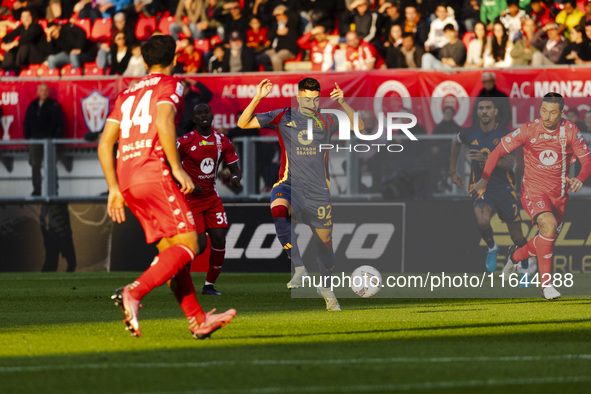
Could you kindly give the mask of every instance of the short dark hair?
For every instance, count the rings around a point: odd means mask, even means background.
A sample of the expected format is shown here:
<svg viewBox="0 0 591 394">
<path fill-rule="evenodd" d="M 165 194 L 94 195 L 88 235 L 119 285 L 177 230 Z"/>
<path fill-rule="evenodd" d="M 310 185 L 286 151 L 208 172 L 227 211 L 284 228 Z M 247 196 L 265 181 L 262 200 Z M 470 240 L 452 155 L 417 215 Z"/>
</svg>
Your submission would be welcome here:
<svg viewBox="0 0 591 394">
<path fill-rule="evenodd" d="M 548 92 L 543 98 L 542 103 L 546 102 L 551 103 L 555 103 L 559 104 L 559 109 L 562 113 L 562 111 L 564 107 L 564 100 L 563 96 L 558 93 L 554 92 Z"/>
<path fill-rule="evenodd" d="M 507 0 L 507 6 L 514 5 L 518 7 L 519 7 L 519 0 Z"/>
<path fill-rule="evenodd" d="M 318 81 L 316 79 L 307 77 L 299 81 L 298 86 L 298 90 L 300 91 L 307 90 L 312 91 L 316 91 L 320 92 L 320 85 Z"/>
<path fill-rule="evenodd" d="M 156 35 L 150 37 L 146 43 L 142 46 L 141 51 L 143 58 L 149 69 L 156 65 L 160 65 L 166 67 L 172 64 L 175 56 L 176 43 L 173 37 L 169 35 Z"/>
<path fill-rule="evenodd" d="M 577 7 L 576 0 L 567 0 L 562 4 L 570 4 L 575 8 Z"/>
<path fill-rule="evenodd" d="M 415 38 L 414 33 L 410 32 L 403 32 L 401 36 L 401 38 L 405 38 L 410 37 L 414 39 Z"/>
<path fill-rule="evenodd" d="M 445 25 L 443 29 L 444 32 L 447 31 L 451 30 L 454 31 L 456 30 L 453 24 L 449 23 Z"/>
</svg>

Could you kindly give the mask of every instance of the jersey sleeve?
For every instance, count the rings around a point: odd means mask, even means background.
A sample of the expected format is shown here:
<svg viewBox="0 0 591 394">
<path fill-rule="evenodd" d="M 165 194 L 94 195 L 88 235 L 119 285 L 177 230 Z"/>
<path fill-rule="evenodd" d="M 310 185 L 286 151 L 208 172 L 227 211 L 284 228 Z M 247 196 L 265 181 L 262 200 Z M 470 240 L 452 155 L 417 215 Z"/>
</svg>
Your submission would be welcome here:
<svg viewBox="0 0 591 394">
<path fill-rule="evenodd" d="M 287 110 L 283 109 L 279 109 L 281 110 L 277 110 L 264 113 L 256 114 L 255 116 L 261 128 L 266 128 L 276 130 L 280 120 L 281 120 L 281 114 Z"/>
<path fill-rule="evenodd" d="M 182 108 L 183 94 L 184 88 L 181 82 L 176 79 L 167 80 L 159 86 L 158 94 L 156 98 L 157 105 L 164 103 L 169 103 L 173 105 L 177 114 Z"/>
<path fill-rule="evenodd" d="M 511 133 L 504 136 L 501 140 L 501 144 L 504 149 L 506 153 L 510 153 L 519 147 L 525 144 L 527 140 L 527 136 L 529 129 L 527 126 L 522 126 Z"/>
<path fill-rule="evenodd" d="M 458 133 L 456 137 L 458 141 L 459 142 L 463 144 L 468 143 L 467 138 L 471 131 L 469 128 L 463 128 Z"/>
<path fill-rule="evenodd" d="M 181 159 L 181 161 L 186 154 L 187 138 L 187 136 L 185 135 L 177 140 L 177 149 L 179 153 L 179 155 Z"/>
<path fill-rule="evenodd" d="M 573 137 L 571 143 L 571 145 L 573 149 L 573 151 L 578 158 L 589 155 L 591 153 L 590 152 L 582 135 L 580 131 L 575 134 L 576 133 L 573 133 Z"/>
<path fill-rule="evenodd" d="M 233 145 L 231 141 L 227 138 L 225 138 L 224 141 L 224 145 L 222 155 L 223 160 L 227 165 L 231 164 L 236 163 L 239 159 L 236 153 Z"/>
</svg>

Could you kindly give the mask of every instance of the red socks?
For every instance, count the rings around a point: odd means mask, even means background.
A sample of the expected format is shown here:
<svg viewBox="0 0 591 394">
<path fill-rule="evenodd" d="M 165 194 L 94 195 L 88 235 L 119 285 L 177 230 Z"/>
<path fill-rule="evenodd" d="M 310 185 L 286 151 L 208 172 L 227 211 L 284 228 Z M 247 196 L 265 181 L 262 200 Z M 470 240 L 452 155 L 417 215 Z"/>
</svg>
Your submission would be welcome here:
<svg viewBox="0 0 591 394">
<path fill-rule="evenodd" d="M 183 268 L 171 279 L 170 286 L 185 315 L 191 324 L 195 321 L 199 326 L 205 319 L 205 314 L 196 298 L 194 285 L 190 273 L 190 265 L 187 265 Z"/>
<path fill-rule="evenodd" d="M 550 277 L 552 265 L 553 249 L 555 238 L 549 238 L 539 234 L 533 238 L 524 246 L 516 250 L 513 254 L 512 258 L 515 263 L 535 255 L 537 258 L 541 283 L 542 282 L 546 282 Z M 551 285 L 551 281 L 547 283 Z"/>
<path fill-rule="evenodd" d="M 176 244 L 166 249 L 156 256 L 150 267 L 134 282 L 130 285 L 130 294 L 135 298 L 139 300 L 143 298 L 148 293 L 153 289 L 161 285 L 178 273 L 182 268 L 193 260 L 194 256 L 192 252 L 187 246 L 180 244 Z"/>
<path fill-rule="evenodd" d="M 215 283 L 215 282 L 220 274 L 223 264 L 225 256 L 225 249 L 218 249 L 211 247 L 210 250 L 210 255 L 209 266 L 206 278 L 206 282 Z"/>
</svg>

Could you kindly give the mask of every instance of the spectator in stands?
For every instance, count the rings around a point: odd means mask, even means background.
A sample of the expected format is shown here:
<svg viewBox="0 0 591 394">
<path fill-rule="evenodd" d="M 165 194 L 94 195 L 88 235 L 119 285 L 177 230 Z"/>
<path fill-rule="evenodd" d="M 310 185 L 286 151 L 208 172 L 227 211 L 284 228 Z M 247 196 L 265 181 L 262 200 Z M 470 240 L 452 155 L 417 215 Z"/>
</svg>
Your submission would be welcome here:
<svg viewBox="0 0 591 394">
<path fill-rule="evenodd" d="M 450 106 L 446 106 L 442 109 L 443 115 L 443 120 L 438 124 L 434 128 L 432 134 L 457 134 L 461 130 L 461 126 L 457 124 L 454 118 L 456 111 L 454 107 Z"/>
<path fill-rule="evenodd" d="M 578 125 L 581 120 L 579 116 L 579 114 L 578 110 L 574 107 L 573 108 L 569 108 L 565 113 L 565 115 L 566 119 L 575 124 Z"/>
<path fill-rule="evenodd" d="M 352 31 L 346 34 L 346 46 L 344 59 L 339 58 L 339 63 L 343 63 L 339 67 L 339 69 L 350 70 L 372 70 L 380 67 L 384 60 L 379 55 L 377 49 L 372 45 L 360 39 L 359 35 L 356 32 Z M 335 57 L 335 62 L 337 62 L 337 57 Z"/>
<path fill-rule="evenodd" d="M 125 46 L 130 48 L 135 45 L 137 45 L 134 28 L 132 23 L 128 23 L 126 15 L 122 12 L 119 12 L 114 15 L 111 30 L 111 43 L 100 43 L 98 52 L 96 58 L 97 67 L 100 69 L 104 69 L 112 63 L 111 52 L 112 47 L 117 44 L 114 41 L 114 37 L 123 32 L 125 39 Z"/>
<path fill-rule="evenodd" d="M 481 79 L 483 86 L 477 97 L 486 97 L 495 98 L 494 101 L 498 111 L 497 120 L 500 126 L 507 126 L 511 120 L 511 107 L 509 99 L 507 95 L 496 87 L 496 76 L 494 72 L 484 72 L 481 77 Z M 477 112 L 474 107 L 472 114 L 472 124 L 476 124 L 478 121 Z"/>
<path fill-rule="evenodd" d="M 202 29 L 197 28 L 197 23 L 201 16 L 204 4 L 202 0 L 179 0 L 175 14 L 175 22 L 171 24 L 169 28 L 171 36 L 177 40 L 181 38 L 178 34 L 183 33 L 184 37 L 194 39 L 196 38 L 201 39 L 206 37 L 201 33 Z M 183 20 L 184 16 L 188 19 L 187 24 Z"/>
<path fill-rule="evenodd" d="M 138 77 L 142 77 L 147 75 L 147 71 L 141 51 L 141 45 L 134 45 L 132 48 L 132 55 L 129 61 L 127 69 L 123 73 L 124 76 Z"/>
<path fill-rule="evenodd" d="M 203 60 L 203 56 L 200 51 L 196 50 L 192 40 L 187 38 L 182 39 L 178 46 L 178 50 L 180 51 L 177 56 L 177 64 L 174 69 L 176 73 L 197 73 L 201 71 Z"/>
<path fill-rule="evenodd" d="M 216 0 L 205 0 L 204 5 L 199 20 L 196 25 L 197 29 L 197 38 L 201 39 L 210 38 L 216 35 L 216 34 L 223 38 L 224 30 L 222 24 L 218 19 L 223 11 L 222 7 L 224 2 Z"/>
<path fill-rule="evenodd" d="M 321 25 L 325 27 L 325 31 L 329 34 L 335 29 L 335 15 L 341 15 L 344 10 L 344 4 L 342 4 L 341 0 L 324 0 L 320 1 L 316 0 L 301 0 L 301 10 L 310 24 L 306 27 L 306 31 L 310 30 L 314 27 Z"/>
<path fill-rule="evenodd" d="M 12 15 L 15 20 L 20 20 L 23 11 L 28 10 L 31 14 L 33 20 L 44 19 L 46 12 L 46 2 L 41 0 L 31 1 L 24 0 L 24 1 L 17 0 L 12 3 Z"/>
<path fill-rule="evenodd" d="M 225 72 L 250 72 L 257 71 L 257 67 L 256 63 L 254 50 L 243 43 L 242 37 L 239 31 L 233 31 L 230 35 L 229 39 L 230 49 L 225 52 L 223 60 L 222 71 Z"/>
<path fill-rule="evenodd" d="M 457 32 L 452 24 L 449 24 L 444 27 L 444 33 L 449 41 L 446 45 L 442 47 L 436 56 L 430 53 L 424 54 L 422 58 L 422 69 L 431 69 L 454 68 L 463 67 L 466 60 L 466 48 L 462 42 L 458 38 Z"/>
<path fill-rule="evenodd" d="M 254 50 L 257 54 L 264 50 L 266 47 L 270 46 L 270 42 L 268 38 L 268 30 L 266 27 L 262 27 L 259 18 L 252 16 L 249 23 L 250 28 L 246 34 L 246 45 Z"/>
<path fill-rule="evenodd" d="M 185 79 L 181 81 L 184 88 L 183 92 L 185 108 L 193 108 L 199 104 L 209 104 L 213 97 L 213 93 L 204 85 L 201 82 Z M 190 130 L 191 120 L 193 112 L 192 110 L 185 110 L 182 114 L 176 130 L 178 138 L 184 135 Z M 215 59 L 215 55 L 210 59 Z"/>
<path fill-rule="evenodd" d="M 511 51 L 512 62 L 513 66 L 525 66 L 530 65 L 534 52 L 539 50 L 535 46 L 531 45 L 532 40 L 536 31 L 537 27 L 536 23 L 534 19 L 526 19 L 523 23 L 522 32 L 515 42 Z"/>
<path fill-rule="evenodd" d="M 318 25 L 311 30 L 300 37 L 297 42 L 301 49 L 310 51 L 310 60 L 312 64 L 312 71 L 328 71 L 332 69 L 333 65 L 333 55 L 336 47 L 332 44 L 329 41 L 323 25 Z"/>
<path fill-rule="evenodd" d="M 222 24 L 224 29 L 224 42 L 228 42 L 230 34 L 234 31 L 238 31 L 243 41 L 246 40 L 246 34 L 249 28 L 249 18 L 242 13 L 239 1 L 231 1 L 223 5 L 224 12 L 218 18 Z"/>
<path fill-rule="evenodd" d="M 269 38 L 271 42 L 271 48 L 266 50 L 256 58 L 258 64 L 263 65 L 266 71 L 282 71 L 286 60 L 295 58 L 299 50 L 297 39 L 299 38 L 298 19 L 292 15 L 288 16 L 286 7 L 280 4 L 273 12 L 276 18 L 275 22 L 270 30 L 270 34 Z"/>
<path fill-rule="evenodd" d="M 499 19 L 507 31 L 507 34 L 509 38 L 509 42 L 513 43 L 516 39 L 516 35 L 521 31 L 522 27 L 522 21 L 527 18 L 527 14 L 524 10 L 519 8 L 519 0 L 508 0 L 508 9 L 503 11 L 502 15 Z"/>
<path fill-rule="evenodd" d="M 424 46 L 424 44 L 428 38 L 429 30 L 429 23 L 418 13 L 416 5 L 407 5 L 405 9 L 405 19 L 403 31 L 408 32 L 414 33 L 416 45 Z"/>
<path fill-rule="evenodd" d="M 392 25 L 385 41 L 382 46 L 387 49 L 388 47 L 392 47 L 399 48 L 402 44 L 402 38 L 403 34 L 402 27 L 399 25 Z M 414 37 L 414 33 L 409 33 L 413 34 Z"/>
<path fill-rule="evenodd" d="M 38 97 L 30 103 L 27 109 L 23 123 L 23 131 L 25 139 L 38 139 L 57 138 L 63 135 L 64 124 L 61 110 L 57 101 L 49 97 L 50 91 L 49 87 L 46 83 L 42 83 L 38 86 L 37 93 Z M 41 167 L 43 159 L 43 145 L 35 144 L 29 145 L 29 161 L 32 167 L 33 196 L 37 196 L 41 195 L 41 186 L 42 182 L 41 171 Z"/>
<path fill-rule="evenodd" d="M 554 21 L 554 17 L 552 15 L 550 10 L 546 5 L 543 0 L 531 0 L 531 4 L 532 11 L 530 15 L 534 20 L 538 29 L 542 28 L 544 26 L 548 23 Z"/>
<path fill-rule="evenodd" d="M 559 26 L 558 33 L 563 35 L 566 39 L 570 41 L 570 29 L 579 24 L 581 20 L 585 15 L 582 11 L 577 8 L 576 0 L 567 0 L 563 3 L 564 7 L 563 10 L 559 12 L 556 16 L 555 21 Z"/>
<path fill-rule="evenodd" d="M 20 25 L 2 39 L 1 49 L 5 51 L 4 59 L 0 67 L 4 70 L 10 70 L 18 72 L 23 67 L 33 64 L 42 63 L 44 60 L 44 55 L 42 50 L 44 35 L 43 28 L 37 23 L 33 22 L 33 18 L 31 12 L 27 9 L 23 9 L 20 15 Z"/>
<path fill-rule="evenodd" d="M 571 52 L 566 58 L 570 60 L 575 64 L 580 65 L 591 64 L 591 41 L 588 36 L 591 35 L 591 25 L 577 25 L 570 31 L 572 41 L 571 44 Z M 586 34 L 588 30 L 590 34 Z"/>
<path fill-rule="evenodd" d="M 467 56 L 465 66 L 467 68 L 478 68 L 484 66 L 485 58 L 484 60 L 486 50 L 489 45 L 488 42 L 489 40 L 486 34 L 486 29 L 483 23 L 479 21 L 474 26 L 474 33 L 475 37 L 469 42 L 467 50 Z"/>
<path fill-rule="evenodd" d="M 111 64 L 110 75 L 122 75 L 127 69 L 130 60 L 132 56 L 132 48 L 126 45 L 125 36 L 121 31 L 115 35 L 113 39 L 113 43 L 110 49 L 110 54 Z"/>
<path fill-rule="evenodd" d="M 493 25 L 493 36 L 489 42 L 490 44 L 489 48 L 485 51 L 485 67 L 506 68 L 512 66 L 512 56 L 511 58 L 512 43 L 509 39 L 505 26 L 500 22 L 495 22 Z"/>
<path fill-rule="evenodd" d="M 379 43 L 378 18 L 378 14 L 370 8 L 370 0 L 354 0 L 349 6 L 347 11 L 343 13 L 340 26 L 341 36 L 352 30 L 356 31 L 363 41 L 374 44 Z M 351 28 L 353 24 L 355 28 Z"/>
<path fill-rule="evenodd" d="M 422 57 L 425 52 L 423 48 L 415 45 L 413 33 L 408 33 L 406 32 L 402 34 L 402 44 L 398 47 L 390 46 L 386 48 L 385 60 L 387 68 L 421 68 Z"/>
<path fill-rule="evenodd" d="M 271 26 L 273 19 L 272 10 L 274 9 L 273 5 L 270 1 L 266 0 L 252 0 L 244 6 L 249 8 L 251 15 L 259 19 L 261 23 L 261 25 L 266 27 Z"/>
<path fill-rule="evenodd" d="M 500 17 L 502 12 L 507 9 L 507 0 L 487 0 L 482 2 L 480 9 L 480 19 L 486 26 L 488 31 L 492 31 L 493 24 L 498 17 Z"/>
<path fill-rule="evenodd" d="M 586 25 L 590 24 L 591 20 L 591 0 L 586 0 L 584 8 L 585 8 L 585 14 L 581 19 L 580 24 L 582 25 Z"/>
<path fill-rule="evenodd" d="M 591 110 L 587 110 L 589 111 L 586 111 L 582 122 L 580 122 L 579 127 L 580 131 L 584 133 L 591 133 Z"/>
<path fill-rule="evenodd" d="M 209 60 L 208 65 L 208 73 L 219 73 L 223 72 L 223 59 L 225 54 L 225 50 L 223 44 L 218 44 L 214 46 L 212 51 L 213 55 Z"/>
<path fill-rule="evenodd" d="M 389 34 L 393 25 L 404 26 L 405 21 L 404 17 L 400 12 L 400 4 L 398 0 L 389 0 L 391 1 L 384 2 L 379 9 L 378 13 L 382 16 L 380 23 L 380 37 L 387 37 Z"/>
<path fill-rule="evenodd" d="M 45 19 L 49 22 L 51 22 L 55 19 L 70 19 L 72 15 L 76 0 L 49 0 L 46 10 L 46 15 Z"/>
<path fill-rule="evenodd" d="M 456 17 L 458 21 L 462 24 L 463 22 L 464 30 L 467 31 L 474 31 L 475 24 L 480 21 L 480 0 L 463 0 L 463 4 L 460 15 L 461 15 L 461 19 Z"/>
<path fill-rule="evenodd" d="M 459 29 L 458 24 L 453 16 L 448 15 L 447 7 L 442 3 L 440 3 L 435 10 L 436 19 L 433 20 L 430 25 L 430 29 L 427 41 L 425 43 L 425 52 L 435 52 L 437 51 L 449 42 L 442 29 L 447 25 L 452 24 L 457 32 Z"/>
<path fill-rule="evenodd" d="M 46 45 L 45 50 L 48 55 L 48 65 L 49 69 L 61 68 L 70 63 L 73 69 L 83 68 L 85 62 L 90 62 L 94 60 L 95 56 L 94 44 L 87 39 L 85 31 L 79 27 L 70 22 L 63 25 L 53 22 L 48 27 L 46 31 Z"/>
<path fill-rule="evenodd" d="M 134 6 L 136 14 L 142 14 L 147 17 L 157 16 L 158 14 L 167 10 L 164 0 L 134 0 Z"/>
<path fill-rule="evenodd" d="M 559 32 L 559 28 L 557 24 L 553 22 L 547 24 L 535 34 L 531 44 L 540 50 L 539 52 L 534 52 L 532 56 L 532 65 L 537 67 L 547 65 L 566 64 L 567 62 L 566 56 L 570 53 L 570 43 Z"/>
</svg>

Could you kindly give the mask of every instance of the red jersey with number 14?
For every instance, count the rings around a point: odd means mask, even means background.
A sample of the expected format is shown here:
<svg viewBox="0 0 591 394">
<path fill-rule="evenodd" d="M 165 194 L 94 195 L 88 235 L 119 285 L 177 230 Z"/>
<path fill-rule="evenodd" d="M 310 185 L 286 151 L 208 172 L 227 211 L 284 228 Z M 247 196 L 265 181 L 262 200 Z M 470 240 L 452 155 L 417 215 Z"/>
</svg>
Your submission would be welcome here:
<svg viewBox="0 0 591 394">
<path fill-rule="evenodd" d="M 177 114 L 177 122 L 180 116 L 183 101 L 183 86 L 178 78 L 159 73 L 152 73 L 122 92 L 118 95 L 112 111 L 107 120 L 119 123 L 120 131 L 117 155 L 117 175 L 121 190 L 123 191 L 136 184 L 153 182 L 170 173 L 169 168 L 166 164 L 166 157 L 159 140 L 156 122 L 157 107 L 159 104 L 166 105 L 173 105 Z"/>
<path fill-rule="evenodd" d="M 557 129 L 553 131 L 546 130 L 539 118 L 532 122 L 526 123 L 511 134 L 506 135 L 501 142 L 506 151 L 510 152 L 523 145 L 525 167 L 523 185 L 532 193 L 538 193 L 554 197 L 564 197 L 568 192 L 570 185 L 567 180 L 570 167 L 575 161 L 575 156 L 582 157 L 591 154 L 577 126 L 568 120 L 562 119 Z"/>
<path fill-rule="evenodd" d="M 179 139 L 177 143 L 177 147 L 180 155 L 183 167 L 195 183 L 201 186 L 201 193 L 186 195 L 188 201 L 195 199 L 202 199 L 213 195 L 217 196 L 217 191 L 215 187 L 215 183 L 217 172 L 219 165 L 222 160 L 227 164 L 231 164 L 235 163 L 239 160 L 231 141 L 224 135 L 214 131 L 208 136 L 203 136 L 196 131 L 192 131 Z"/>
</svg>

